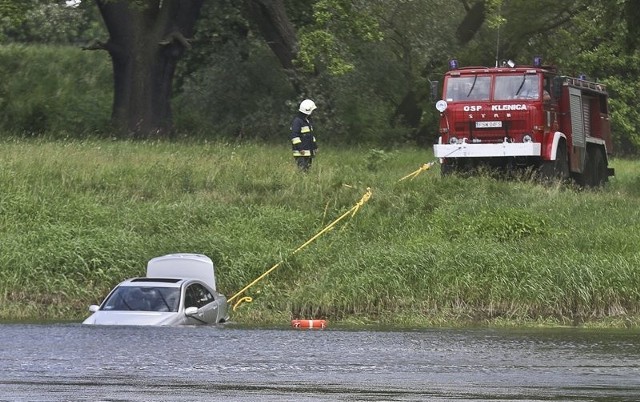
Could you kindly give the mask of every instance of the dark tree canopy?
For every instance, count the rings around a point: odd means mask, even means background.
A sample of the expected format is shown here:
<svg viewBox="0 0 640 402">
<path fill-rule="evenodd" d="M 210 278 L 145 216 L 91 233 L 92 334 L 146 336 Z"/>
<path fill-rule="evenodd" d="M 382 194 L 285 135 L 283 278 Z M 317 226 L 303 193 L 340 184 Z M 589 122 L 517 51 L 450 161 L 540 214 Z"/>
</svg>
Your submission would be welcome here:
<svg viewBox="0 0 640 402">
<path fill-rule="evenodd" d="M 440 80 L 450 58 L 457 58 L 461 65 L 491 65 L 505 58 L 524 64 L 538 55 L 567 75 L 585 74 L 606 84 L 611 94 L 612 127 L 625 145 L 618 149 L 640 148 L 640 116 L 635 103 L 640 87 L 640 26 L 637 22 L 640 12 L 637 0 L 454 0 L 239 0 L 83 0 L 79 7 L 69 8 L 65 0 L 0 0 L 0 40 L 7 43 L 74 46 L 93 41 L 84 48 L 107 49 L 112 64 L 113 78 L 112 120 L 120 132 L 136 137 L 159 136 L 174 130 L 185 135 L 279 137 L 293 107 L 304 97 L 312 97 L 320 103 L 316 116 L 333 138 L 345 141 L 415 141 L 430 145 L 437 136 L 431 86 Z M 17 131 L 26 129 L 15 121 L 33 121 L 28 116 L 38 114 L 45 123 L 51 96 L 45 94 L 39 104 L 32 95 L 26 108 L 9 91 L 9 79 L 0 90 L 0 110 L 6 115 L 23 113 L 24 119 L 10 118 L 0 123 Z M 89 125 L 79 130 L 101 131 Z M 96 58 L 104 66 L 104 54 Z M 4 67 L 10 71 L 12 62 L 6 62 Z"/>
</svg>

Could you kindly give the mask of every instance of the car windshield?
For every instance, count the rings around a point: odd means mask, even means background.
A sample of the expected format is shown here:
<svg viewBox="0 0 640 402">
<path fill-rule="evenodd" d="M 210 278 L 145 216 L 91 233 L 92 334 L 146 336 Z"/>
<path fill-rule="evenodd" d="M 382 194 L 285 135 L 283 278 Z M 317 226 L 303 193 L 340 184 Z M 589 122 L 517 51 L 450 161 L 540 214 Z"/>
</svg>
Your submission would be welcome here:
<svg viewBox="0 0 640 402">
<path fill-rule="evenodd" d="M 178 312 L 180 290 L 176 287 L 122 286 L 118 286 L 106 301 L 101 309 L 105 311 L 145 311 L 174 312 Z"/>
<path fill-rule="evenodd" d="M 523 74 L 524 75 L 515 75 L 497 76 L 495 82 L 494 100 L 530 99 L 538 99 L 540 95 L 539 87 L 540 85 L 540 76 Z"/>
<path fill-rule="evenodd" d="M 487 76 L 483 76 L 473 75 L 474 76 L 452 77 L 448 78 L 444 96 L 447 102 L 463 101 L 470 100 L 489 100 L 490 91 L 491 77 Z"/>
</svg>

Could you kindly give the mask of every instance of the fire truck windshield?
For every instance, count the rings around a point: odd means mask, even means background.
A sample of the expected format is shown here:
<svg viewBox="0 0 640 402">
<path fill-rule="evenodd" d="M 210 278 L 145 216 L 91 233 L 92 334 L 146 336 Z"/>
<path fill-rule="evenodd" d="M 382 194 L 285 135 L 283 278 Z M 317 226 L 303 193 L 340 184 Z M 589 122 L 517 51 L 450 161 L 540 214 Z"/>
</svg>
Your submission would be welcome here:
<svg viewBox="0 0 640 402">
<path fill-rule="evenodd" d="M 540 78 L 536 75 L 525 75 L 512 75 L 496 76 L 495 81 L 494 93 L 493 100 L 532 99 L 538 99 L 540 95 Z"/>
<path fill-rule="evenodd" d="M 451 77 L 449 76 L 445 90 L 445 98 L 447 102 L 463 101 L 470 100 L 489 100 L 491 80 L 491 76 L 482 76 L 475 75 L 471 76 Z"/>
</svg>

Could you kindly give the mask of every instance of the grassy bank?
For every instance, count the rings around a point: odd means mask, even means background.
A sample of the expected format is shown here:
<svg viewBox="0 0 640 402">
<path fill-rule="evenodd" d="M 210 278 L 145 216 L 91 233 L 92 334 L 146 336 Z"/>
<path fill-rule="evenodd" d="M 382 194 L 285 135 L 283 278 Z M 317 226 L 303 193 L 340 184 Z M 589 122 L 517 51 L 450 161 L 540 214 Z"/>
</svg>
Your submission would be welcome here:
<svg viewBox="0 0 640 402">
<path fill-rule="evenodd" d="M 194 252 L 209 255 L 218 267 L 218 288 L 230 297 L 280 260 L 286 263 L 246 292 L 255 302 L 241 305 L 232 315 L 234 322 L 285 323 L 292 317 L 312 317 L 357 324 L 421 325 L 516 324 L 637 326 L 640 322 L 640 182 L 640 162 L 614 160 L 617 175 L 604 191 L 586 191 L 564 186 L 542 186 L 526 181 L 499 181 L 486 177 L 441 179 L 437 167 L 410 180 L 397 181 L 433 158 L 428 151 L 410 148 L 388 151 L 323 147 L 310 175 L 297 173 L 286 146 L 254 144 L 83 141 L 59 142 L 4 140 L 0 144 L 0 320 L 45 319 L 80 320 L 87 316 L 87 305 L 100 302 L 113 285 L 125 278 L 144 274 L 147 259 L 171 252 Z M 355 215 L 295 255 L 291 252 L 359 201 L 369 186 L 373 196 Z"/>
</svg>

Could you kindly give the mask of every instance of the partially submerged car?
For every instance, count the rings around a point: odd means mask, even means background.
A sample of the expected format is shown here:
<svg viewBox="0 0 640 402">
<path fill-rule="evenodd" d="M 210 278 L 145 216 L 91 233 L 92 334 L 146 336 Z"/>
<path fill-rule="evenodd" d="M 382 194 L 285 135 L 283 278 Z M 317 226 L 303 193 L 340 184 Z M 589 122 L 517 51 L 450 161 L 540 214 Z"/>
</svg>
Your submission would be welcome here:
<svg viewBox="0 0 640 402">
<path fill-rule="evenodd" d="M 229 318 L 229 310 L 226 296 L 216 290 L 214 265 L 210 258 L 204 255 L 184 253 L 182 254 L 171 254 L 151 259 L 148 263 L 146 276 L 128 279 L 117 285 L 108 295 L 100 305 L 91 305 L 89 309 L 93 314 L 85 320 L 82 324 L 107 325 L 154 325 L 165 326 L 213 324 L 226 322 Z"/>
</svg>

